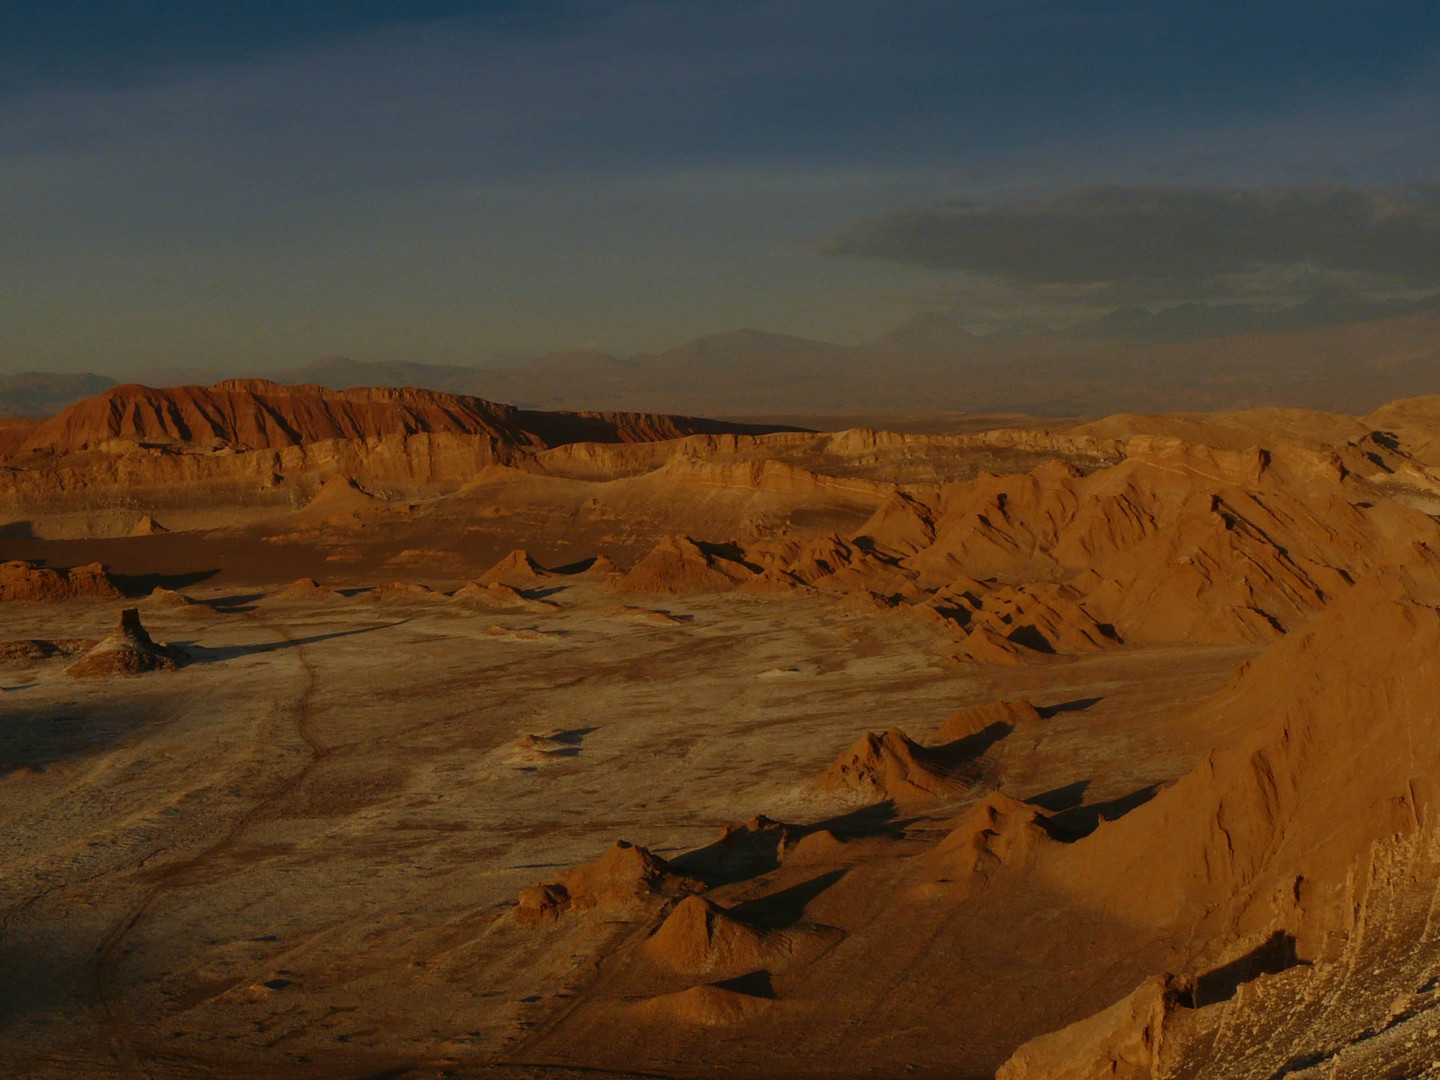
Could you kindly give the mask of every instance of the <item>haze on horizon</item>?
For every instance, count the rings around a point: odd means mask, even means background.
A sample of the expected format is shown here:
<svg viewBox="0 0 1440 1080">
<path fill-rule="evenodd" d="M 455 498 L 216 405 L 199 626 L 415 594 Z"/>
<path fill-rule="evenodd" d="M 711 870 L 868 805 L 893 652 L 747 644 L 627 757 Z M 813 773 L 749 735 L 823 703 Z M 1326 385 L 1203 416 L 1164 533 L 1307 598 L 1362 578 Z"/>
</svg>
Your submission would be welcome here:
<svg viewBox="0 0 1440 1080">
<path fill-rule="evenodd" d="M 260 370 L 326 356 L 464 364 L 587 345 L 622 353 L 659 350 L 699 334 L 747 326 L 846 343 L 862 342 L 917 314 L 938 310 L 978 330 L 1082 321 L 1128 305 L 1409 301 L 1440 291 L 1440 11 L 1426 2 L 1210 5 L 978 0 L 966 3 L 740 2 L 461 3 L 448 0 L 194 5 L 121 0 L 53 3 L 10 12 L 0 43 L 0 371 Z"/>
</svg>

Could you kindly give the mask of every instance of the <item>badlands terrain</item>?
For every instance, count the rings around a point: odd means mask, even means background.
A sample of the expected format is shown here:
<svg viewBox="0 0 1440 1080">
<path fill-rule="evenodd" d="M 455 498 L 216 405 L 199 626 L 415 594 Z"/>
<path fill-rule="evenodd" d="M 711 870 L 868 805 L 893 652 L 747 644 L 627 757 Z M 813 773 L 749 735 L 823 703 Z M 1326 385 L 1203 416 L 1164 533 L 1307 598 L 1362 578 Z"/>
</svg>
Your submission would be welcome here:
<svg viewBox="0 0 1440 1080">
<path fill-rule="evenodd" d="M 1281 409 L 974 425 L 966 432 L 807 431 L 636 413 L 544 413 L 426 390 L 298 388 L 254 381 L 165 390 L 117 386 L 49 418 L 0 420 L 0 1056 L 5 1076 L 75 1078 L 999 1077 L 1003 1080 L 1440 1077 L 1440 397 L 1399 400 L 1363 416 Z"/>
</svg>

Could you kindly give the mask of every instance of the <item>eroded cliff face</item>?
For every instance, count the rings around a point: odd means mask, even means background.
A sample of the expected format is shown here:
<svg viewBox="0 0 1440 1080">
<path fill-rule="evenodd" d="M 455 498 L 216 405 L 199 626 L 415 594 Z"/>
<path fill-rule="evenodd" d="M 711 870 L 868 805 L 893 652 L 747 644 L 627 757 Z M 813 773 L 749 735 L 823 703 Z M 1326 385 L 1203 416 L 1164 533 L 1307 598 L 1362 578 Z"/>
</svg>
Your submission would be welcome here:
<svg viewBox="0 0 1440 1080">
<path fill-rule="evenodd" d="M 189 529 L 251 524 L 305 508 L 331 480 L 391 502 L 434 499 L 454 492 L 496 465 L 538 471 L 537 455 L 548 450 L 563 460 L 586 461 L 585 446 L 607 476 L 663 462 L 673 450 L 657 456 L 644 447 L 694 439 L 748 439 L 749 426 L 692 418 L 633 413 L 550 413 L 522 410 L 476 398 L 410 389 L 376 388 L 336 391 L 307 386 L 290 387 L 257 380 L 235 380 L 212 386 L 159 390 L 133 385 L 116 387 L 45 421 L 14 424 L 0 433 L 0 514 L 30 535 L 75 538 L 124 535 L 139 515 L 162 512 Z"/>
<path fill-rule="evenodd" d="M 100 448 L 115 438 L 145 444 L 202 448 L 278 449 L 337 440 L 364 440 L 419 433 L 483 436 L 518 447 L 542 448 L 570 442 L 640 442 L 674 438 L 696 433 L 746 430 L 743 426 L 693 418 L 635 413 L 576 413 L 528 411 L 474 397 L 408 388 L 361 388 L 339 391 L 312 386 L 287 386 L 263 380 L 230 380 L 208 387 L 151 388 L 133 384 L 115 387 L 30 428 L 12 454 L 71 454 Z"/>
</svg>

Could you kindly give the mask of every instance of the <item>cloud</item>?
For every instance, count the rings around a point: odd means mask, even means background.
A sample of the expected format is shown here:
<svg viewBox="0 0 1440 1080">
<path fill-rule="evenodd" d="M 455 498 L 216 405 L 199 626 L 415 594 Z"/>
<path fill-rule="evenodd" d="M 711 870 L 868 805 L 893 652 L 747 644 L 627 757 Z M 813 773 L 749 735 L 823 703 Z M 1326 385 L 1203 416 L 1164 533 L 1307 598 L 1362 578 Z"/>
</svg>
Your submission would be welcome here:
<svg viewBox="0 0 1440 1080">
<path fill-rule="evenodd" d="M 1260 299 L 1277 295 L 1419 291 L 1440 286 L 1440 187 L 1415 185 L 1384 190 L 1328 185 L 1265 188 L 1126 186 L 1087 187 L 1021 199 L 955 200 L 927 208 L 898 211 L 863 221 L 827 239 L 822 247 L 831 254 L 874 259 L 940 271 L 958 271 L 996 287 L 1079 301 L 1177 301 L 1221 297 Z"/>
<path fill-rule="evenodd" d="M 0 368 L 146 363 L 153 357 L 417 356 L 454 362 L 490 352 L 603 340 L 620 349 L 652 349 L 716 328 L 752 325 L 858 341 L 953 294 L 991 323 L 1038 310 L 1177 294 L 1170 277 L 1034 285 L 1022 266 L 934 274 L 898 241 L 899 207 L 925 207 L 949 194 L 1102 183 L 1281 183 L 1319 177 L 1378 186 L 1440 175 L 1440 72 L 1431 35 L 1384 20 L 1306 20 L 1306 34 L 1267 35 L 1233 13 L 1196 15 L 1194 37 L 1149 5 L 1053 0 L 896 0 L 753 0 L 707 5 L 685 0 L 512 0 L 220 5 L 170 20 L 168 4 L 113 0 L 125 18 L 84 19 L 79 41 L 53 12 L 0 44 Z M 1188 294 L 1267 295 L 1277 289 L 1397 287 L 1372 272 L 1282 264 L 1186 282 Z M 806 243 L 857 220 L 871 223 L 844 240 L 884 259 L 834 259 Z M 917 229 L 936 216 L 951 230 L 963 215 L 955 204 L 907 215 Z M 1021 200 L 977 202 L 969 215 L 1035 212 Z M 1371 72 L 1363 78 L 1333 62 L 1338 51 Z M 78 0 L 37 7 L 88 13 Z"/>
</svg>

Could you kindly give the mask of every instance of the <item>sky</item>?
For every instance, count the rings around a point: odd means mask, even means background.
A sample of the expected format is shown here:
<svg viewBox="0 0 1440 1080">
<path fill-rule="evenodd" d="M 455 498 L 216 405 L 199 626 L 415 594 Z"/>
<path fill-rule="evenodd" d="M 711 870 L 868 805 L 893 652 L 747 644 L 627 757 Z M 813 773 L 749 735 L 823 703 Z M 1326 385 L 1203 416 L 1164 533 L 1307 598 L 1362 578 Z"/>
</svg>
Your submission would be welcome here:
<svg viewBox="0 0 1440 1080">
<path fill-rule="evenodd" d="M 1440 290 L 1440 4 L 1404 0 L 1182 3 L 1075 0 L 774 0 L 461 3 L 457 0 L 317 0 L 301 3 L 170 0 L 0 1 L 0 371 L 262 370 L 326 356 L 469 364 L 584 346 L 625 354 L 661 350 L 703 333 L 750 327 L 855 344 L 924 312 L 940 311 L 977 330 L 1083 321 L 1118 307 L 1415 298 Z"/>
</svg>

